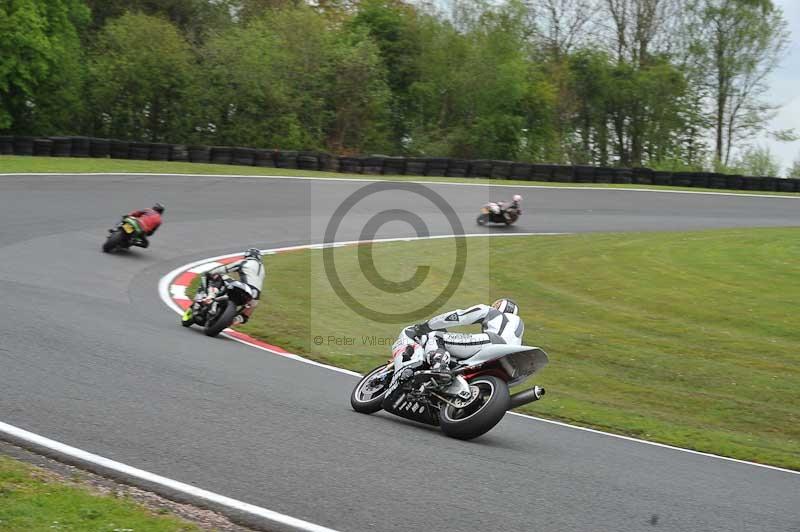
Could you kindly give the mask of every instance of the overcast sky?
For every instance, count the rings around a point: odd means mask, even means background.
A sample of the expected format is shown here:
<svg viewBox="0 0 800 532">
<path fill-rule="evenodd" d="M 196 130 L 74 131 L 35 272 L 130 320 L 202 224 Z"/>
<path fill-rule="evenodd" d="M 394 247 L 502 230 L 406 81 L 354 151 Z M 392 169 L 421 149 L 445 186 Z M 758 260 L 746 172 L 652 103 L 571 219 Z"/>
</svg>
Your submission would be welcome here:
<svg viewBox="0 0 800 532">
<path fill-rule="evenodd" d="M 767 97 L 770 102 L 783 105 L 776 117 L 771 123 L 769 128 L 776 130 L 794 128 L 800 133 L 800 0 L 773 0 L 774 3 L 783 9 L 791 34 L 791 42 L 787 56 L 783 61 L 779 69 L 769 79 L 770 90 Z M 791 165 L 794 160 L 800 158 L 800 142 L 781 143 L 770 139 L 762 138 L 758 142 L 763 145 L 767 145 L 780 161 L 784 170 Z"/>
</svg>

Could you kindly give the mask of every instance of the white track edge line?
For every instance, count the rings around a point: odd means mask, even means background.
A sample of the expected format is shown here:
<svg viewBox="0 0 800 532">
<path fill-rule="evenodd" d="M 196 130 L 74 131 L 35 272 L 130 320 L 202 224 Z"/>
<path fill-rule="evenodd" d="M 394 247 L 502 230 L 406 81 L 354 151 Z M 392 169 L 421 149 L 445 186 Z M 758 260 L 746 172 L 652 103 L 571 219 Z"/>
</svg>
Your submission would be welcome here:
<svg viewBox="0 0 800 532">
<path fill-rule="evenodd" d="M 763 194 L 708 191 L 680 190 L 668 190 L 630 187 L 607 187 L 556 185 L 551 186 L 539 185 L 491 183 L 478 183 L 438 181 L 366 178 L 327 177 L 264 175 L 254 174 L 250 175 L 236 174 L 199 174 L 128 172 L 43 172 L 39 173 L 0 173 L 0 177 L 27 176 L 143 176 L 234 178 L 254 178 L 319 181 L 358 182 L 364 183 L 379 182 L 393 182 L 431 185 L 513 188 L 520 187 L 538 189 L 612 191 L 643 192 L 679 194 L 690 194 L 764 198 L 800 199 L 800 195 Z"/>
<path fill-rule="evenodd" d="M 196 497 L 246 513 L 302 530 L 312 532 L 335 532 L 334 530 L 299 519 L 199 488 L 195 486 L 157 475 L 62 443 L 36 434 L 12 425 L 0 421 L 0 430 L 17 438 L 77 459 L 95 464 L 114 471 Z"/>
<path fill-rule="evenodd" d="M 511 415 L 532 420 L 620 439 L 636 443 L 648 445 L 726 461 L 793 474 L 800 475 L 800 471 L 699 451 L 607 432 L 599 430 L 517 412 L 509 411 Z M 169 288 L 171 281 L 181 273 L 202 264 L 222 259 L 241 255 L 241 253 L 234 253 L 225 255 L 203 259 L 182 266 L 173 270 L 159 280 L 159 293 L 163 302 L 179 314 L 184 311 L 169 298 Z M 226 335 L 230 339 L 269 353 L 286 357 L 300 362 L 356 377 L 363 377 L 360 373 L 314 361 L 293 353 L 274 351 L 262 346 L 251 343 L 246 340 Z M 427 239 L 456 238 L 456 235 L 439 235 L 430 237 L 403 237 L 380 239 L 368 241 L 352 241 L 335 243 L 334 245 L 346 245 L 373 242 L 373 243 L 407 241 Z M 517 233 L 505 234 L 492 233 L 488 234 L 474 234 L 462 235 L 466 237 L 497 236 L 543 236 L 565 234 L 569 233 Z M 320 244 L 308 244 L 263 250 L 263 254 L 269 252 L 273 253 L 305 249 L 309 249 Z"/>
<path fill-rule="evenodd" d="M 763 464 L 735 458 L 679 447 L 618 434 L 610 433 L 595 429 L 544 418 L 518 412 L 510 411 L 506 413 L 516 416 L 546 423 L 612 437 L 632 442 L 650 445 L 663 448 L 722 460 L 746 465 L 759 467 L 797 475 L 800 475 L 800 471 L 783 468 L 766 464 Z"/>
</svg>

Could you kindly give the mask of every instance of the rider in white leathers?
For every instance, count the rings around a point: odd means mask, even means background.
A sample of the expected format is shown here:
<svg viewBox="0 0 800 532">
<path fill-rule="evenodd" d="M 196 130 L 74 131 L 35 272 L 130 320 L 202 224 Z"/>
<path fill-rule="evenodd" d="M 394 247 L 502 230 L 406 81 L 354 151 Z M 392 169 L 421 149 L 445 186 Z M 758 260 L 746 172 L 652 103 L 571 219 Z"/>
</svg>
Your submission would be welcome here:
<svg viewBox="0 0 800 532">
<path fill-rule="evenodd" d="M 438 315 L 423 323 L 406 327 L 401 334 L 401 338 L 395 344 L 393 352 L 398 368 L 406 362 L 411 362 L 412 358 L 421 358 L 435 369 L 446 369 L 449 365 L 451 355 L 457 358 L 468 358 L 488 344 L 498 344 L 521 345 L 525 326 L 518 315 L 518 307 L 513 300 L 504 298 L 496 301 L 490 306 L 479 304 L 465 310 L 460 309 Z M 450 333 L 447 328 L 481 323 L 482 333 Z M 423 345 L 422 352 L 415 352 L 413 344 Z M 404 337 L 409 340 L 403 342 Z"/>
<path fill-rule="evenodd" d="M 242 311 L 234 320 L 234 325 L 247 322 L 258 304 L 265 277 L 265 270 L 263 265 L 261 252 L 255 248 L 251 248 L 246 251 L 243 259 L 231 264 L 219 266 L 205 273 L 201 290 L 205 291 L 207 279 L 212 279 L 217 276 L 233 272 L 238 273 L 239 279 L 237 286 L 249 294 L 252 298 Z"/>
</svg>

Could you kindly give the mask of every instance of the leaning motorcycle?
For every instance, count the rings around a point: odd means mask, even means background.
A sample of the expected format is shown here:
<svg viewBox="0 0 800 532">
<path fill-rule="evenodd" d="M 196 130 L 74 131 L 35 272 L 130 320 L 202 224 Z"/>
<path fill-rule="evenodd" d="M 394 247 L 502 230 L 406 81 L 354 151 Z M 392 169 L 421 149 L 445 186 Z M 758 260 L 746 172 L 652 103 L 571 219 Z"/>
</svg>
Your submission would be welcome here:
<svg viewBox="0 0 800 532">
<path fill-rule="evenodd" d="M 508 226 L 511 225 L 517 221 L 521 214 L 521 210 L 514 207 L 510 207 L 504 210 L 495 203 L 491 202 L 486 204 L 482 207 L 476 220 L 477 224 L 482 226 L 491 223 L 504 224 Z"/>
<path fill-rule="evenodd" d="M 114 228 L 110 229 L 106 240 L 102 246 L 103 252 L 110 253 L 117 250 L 127 249 L 132 246 L 137 246 L 141 241 L 140 236 L 144 233 L 138 220 L 135 217 L 125 216 Z"/>
<path fill-rule="evenodd" d="M 467 358 L 453 359 L 456 365 L 443 371 L 415 361 L 423 360 L 422 345 L 414 342 L 410 347 L 402 345 L 405 340 L 402 333 L 392 350 L 396 355 L 394 360 L 373 370 L 361 379 L 351 394 L 351 406 L 355 411 L 368 414 L 383 410 L 401 417 L 439 427 L 447 436 L 464 440 L 473 439 L 489 431 L 502 419 L 507 411 L 540 399 L 544 394 L 544 388 L 535 387 L 510 395 L 509 388 L 520 383 L 544 367 L 548 362 L 547 354 L 538 347 L 490 344 Z"/>
<path fill-rule="evenodd" d="M 195 324 L 204 327 L 204 332 L 207 336 L 214 337 L 230 326 L 236 317 L 253 298 L 245 288 L 242 282 L 226 277 L 221 277 L 215 281 L 210 282 L 205 293 L 199 291 L 191 305 L 182 315 L 181 324 L 187 328 Z"/>
</svg>

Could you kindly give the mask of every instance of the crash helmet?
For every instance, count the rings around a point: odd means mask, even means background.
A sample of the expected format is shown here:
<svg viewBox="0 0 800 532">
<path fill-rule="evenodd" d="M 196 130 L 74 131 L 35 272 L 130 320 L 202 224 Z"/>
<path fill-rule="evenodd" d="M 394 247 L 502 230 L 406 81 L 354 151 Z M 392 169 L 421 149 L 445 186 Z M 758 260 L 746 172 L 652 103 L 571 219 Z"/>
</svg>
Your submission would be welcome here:
<svg viewBox="0 0 800 532">
<path fill-rule="evenodd" d="M 491 306 L 502 313 L 507 313 L 517 315 L 519 310 L 518 305 L 512 300 L 508 298 L 502 298 L 495 301 Z"/>
<path fill-rule="evenodd" d="M 262 260 L 262 255 L 260 250 L 252 247 L 247 249 L 244 255 L 245 259 L 249 258 L 260 261 Z"/>
<path fill-rule="evenodd" d="M 159 202 L 153 206 L 153 210 L 161 214 L 164 212 L 165 208 L 163 204 Z"/>
<path fill-rule="evenodd" d="M 518 194 L 515 194 L 512 199 L 513 199 L 514 202 L 518 203 L 522 201 L 522 196 Z"/>
</svg>

